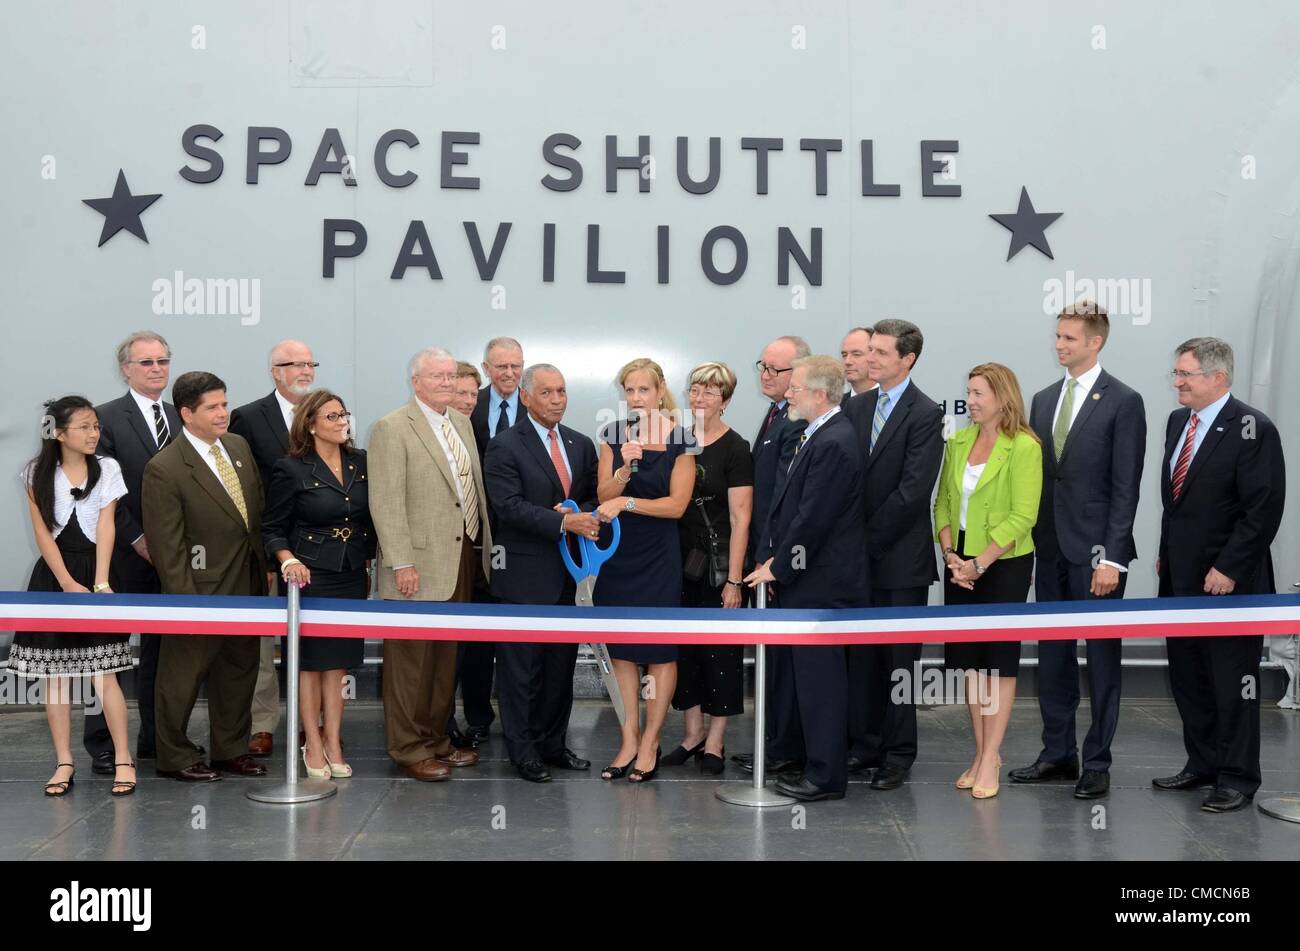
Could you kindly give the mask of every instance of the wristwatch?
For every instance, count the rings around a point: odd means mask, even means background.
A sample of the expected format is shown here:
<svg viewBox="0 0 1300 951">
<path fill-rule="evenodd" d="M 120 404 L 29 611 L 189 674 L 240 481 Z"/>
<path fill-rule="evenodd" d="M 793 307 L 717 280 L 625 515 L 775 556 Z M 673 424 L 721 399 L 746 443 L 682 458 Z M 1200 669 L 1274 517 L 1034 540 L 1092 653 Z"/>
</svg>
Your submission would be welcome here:
<svg viewBox="0 0 1300 951">
<path fill-rule="evenodd" d="M 985 573 L 986 567 L 981 565 L 976 559 L 972 559 L 977 575 L 981 575 Z"/>
<path fill-rule="evenodd" d="M 628 497 L 625 506 L 625 510 L 629 512 L 635 512 L 635 498 L 632 497 Z"/>
</svg>

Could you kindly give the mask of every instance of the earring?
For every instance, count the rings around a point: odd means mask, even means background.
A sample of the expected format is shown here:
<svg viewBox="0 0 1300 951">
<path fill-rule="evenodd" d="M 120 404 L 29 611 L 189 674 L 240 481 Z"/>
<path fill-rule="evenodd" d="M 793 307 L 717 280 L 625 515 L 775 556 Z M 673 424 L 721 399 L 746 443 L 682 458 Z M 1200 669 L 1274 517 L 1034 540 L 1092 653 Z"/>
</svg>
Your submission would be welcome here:
<svg viewBox="0 0 1300 951">
<path fill-rule="evenodd" d="M 314 429 L 309 430 L 310 434 L 314 436 L 316 432 Z"/>
</svg>

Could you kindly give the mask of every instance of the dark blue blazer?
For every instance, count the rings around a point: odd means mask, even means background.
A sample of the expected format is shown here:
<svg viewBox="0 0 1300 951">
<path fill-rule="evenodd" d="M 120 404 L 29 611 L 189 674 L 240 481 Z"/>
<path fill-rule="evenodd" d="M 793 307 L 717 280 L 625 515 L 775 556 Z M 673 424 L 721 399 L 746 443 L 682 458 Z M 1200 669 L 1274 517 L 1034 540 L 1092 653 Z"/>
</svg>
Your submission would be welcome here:
<svg viewBox="0 0 1300 951">
<path fill-rule="evenodd" d="M 549 451 L 522 406 L 519 422 L 486 443 L 484 485 L 495 520 L 493 543 L 504 551 L 494 553 L 490 584 L 492 596 L 511 603 L 552 605 L 559 603 L 569 576 L 558 551 L 563 515 L 552 508 L 566 498 Z M 561 424 L 558 429 L 571 470 L 572 481 L 569 497 L 587 512 L 597 506 L 597 452 L 591 439 Z"/>
<path fill-rule="evenodd" d="M 880 389 L 874 389 L 850 399 L 845 411 L 854 428 L 863 461 L 865 530 L 872 588 L 887 589 L 926 587 L 939 578 L 932 525 L 932 497 L 943 459 L 943 415 L 941 407 L 922 392 L 913 380 L 893 407 L 872 451 L 870 440 Z"/>
<path fill-rule="evenodd" d="M 1279 434 L 1271 420 L 1256 409 L 1230 396 L 1193 458 L 1177 503 L 1172 499 L 1170 467 L 1173 451 L 1190 418 L 1189 408 L 1174 410 L 1167 422 L 1161 473 L 1163 508 L 1159 555 L 1160 562 L 1159 591 L 1160 596 L 1204 596 L 1204 578 L 1212 566 L 1235 582 L 1234 595 L 1276 593 L 1270 546 L 1278 531 L 1285 501 L 1285 466 Z"/>
<path fill-rule="evenodd" d="M 341 452 L 342 481 L 337 481 L 327 465 L 314 450 L 301 459 L 286 455 L 273 464 L 262 520 L 262 537 L 269 564 L 276 564 L 276 551 L 288 549 L 309 568 L 338 572 L 362 569 L 375 554 L 378 541 L 369 510 L 368 470 L 365 450 L 355 449 Z M 309 586 L 304 594 L 312 595 Z"/>
<path fill-rule="evenodd" d="M 752 563 L 761 539 L 765 538 L 772 502 L 794 455 L 800 435 L 806 427 L 806 422 L 790 420 L 786 411 L 781 410 L 767 432 L 756 435 L 751 448 L 754 472 L 754 486 L 749 539 L 749 556 Z"/>
<path fill-rule="evenodd" d="M 1061 380 L 1034 394 L 1029 419 L 1043 446 L 1043 489 L 1038 520 L 1033 530 L 1035 548 L 1045 556 L 1060 557 L 1076 565 L 1091 565 L 1095 557 L 1126 566 L 1137 557 L 1133 532 L 1145 455 L 1146 429 L 1144 402 L 1139 394 L 1103 369 L 1072 423 L 1060 461 L 1056 460 L 1052 432 L 1057 401 L 1061 391 Z"/>
<path fill-rule="evenodd" d="M 777 580 L 781 608 L 849 608 L 869 605 L 869 572 L 863 511 L 863 476 L 861 456 L 853 426 L 843 410 L 826 421 L 800 448 L 774 499 L 768 529 L 756 556 L 759 564 L 772 557 L 771 571 Z"/>
</svg>

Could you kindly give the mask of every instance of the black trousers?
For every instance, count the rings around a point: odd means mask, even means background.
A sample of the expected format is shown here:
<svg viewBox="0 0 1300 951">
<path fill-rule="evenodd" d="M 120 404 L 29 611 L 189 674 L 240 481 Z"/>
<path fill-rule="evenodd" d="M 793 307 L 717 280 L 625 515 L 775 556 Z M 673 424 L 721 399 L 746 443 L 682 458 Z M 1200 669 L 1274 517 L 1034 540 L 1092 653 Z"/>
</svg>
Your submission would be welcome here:
<svg viewBox="0 0 1300 951">
<path fill-rule="evenodd" d="M 846 714 L 847 676 L 845 650 L 840 646 L 791 647 L 796 694 L 806 756 L 804 778 L 824 790 L 843 792 L 847 786 L 847 740 L 845 728 Z"/>
<path fill-rule="evenodd" d="M 460 692 L 466 720 L 468 726 L 488 727 L 497 718 L 491 703 L 497 646 L 496 642 L 460 642 L 457 647 L 455 687 Z M 492 597 L 480 582 L 474 589 L 472 603 L 494 603 Z M 448 725 L 449 734 L 459 731 L 456 720 L 454 703 Z"/>
<path fill-rule="evenodd" d="M 1215 784 L 1252 796 L 1261 784 L 1259 680 L 1263 640 L 1262 636 L 1168 637 L 1167 652 L 1172 691 L 1183 723 L 1183 736 L 1188 756 L 1185 771 L 1214 777 Z M 1231 599 L 1214 599 L 1220 606 Z"/>
<path fill-rule="evenodd" d="M 767 701 L 765 743 L 767 761 L 778 760 L 804 761 L 806 757 L 803 728 L 795 684 L 795 667 L 792 652 L 794 648 L 788 645 L 769 645 L 765 649 Z M 769 590 L 768 607 L 779 607 L 779 594 Z"/>
<path fill-rule="evenodd" d="M 558 754 L 567 747 L 566 735 L 573 702 L 573 682 L 578 646 L 573 644 L 501 643 L 496 646 L 496 678 L 502 728 L 511 762 L 516 765 Z M 568 598 L 563 603 L 571 602 L 573 595 L 571 583 Z"/>
<path fill-rule="evenodd" d="M 1080 700 L 1080 685 L 1076 640 L 1039 641 L 1039 704 L 1043 723 L 1041 763 L 1073 762 L 1077 758 L 1076 715 Z M 1108 771 L 1112 763 L 1111 746 L 1120 716 L 1122 639 L 1085 639 L 1089 693 L 1091 708 L 1091 723 L 1083 743 L 1083 770 Z M 1100 599 L 1090 593 L 1092 565 L 1070 563 L 1058 552 L 1038 548 L 1035 587 L 1037 603 Z M 1106 599 L 1123 599 L 1128 573 L 1120 571 L 1118 587 Z"/>
<path fill-rule="evenodd" d="M 918 733 L 913 689 L 905 690 L 902 702 L 893 702 L 895 671 L 906 671 L 904 683 L 911 684 L 918 673 L 923 645 L 919 644 L 850 645 L 847 649 L 847 710 L 849 753 L 874 766 L 887 766 L 909 769 L 917 757 Z M 896 589 L 872 589 L 870 603 L 872 607 L 924 606 L 928 600 L 928 586 Z"/>
<path fill-rule="evenodd" d="M 138 665 L 133 672 L 139 719 L 139 727 L 136 743 L 136 756 L 152 757 L 155 750 L 155 728 L 154 703 L 159 651 L 163 635 L 140 634 Z M 114 750 L 104 713 L 84 717 L 83 746 L 92 757 Z M 114 592 L 136 594 L 155 594 L 161 592 L 157 575 L 150 570 L 147 575 L 140 573 L 111 573 L 110 580 Z"/>
</svg>

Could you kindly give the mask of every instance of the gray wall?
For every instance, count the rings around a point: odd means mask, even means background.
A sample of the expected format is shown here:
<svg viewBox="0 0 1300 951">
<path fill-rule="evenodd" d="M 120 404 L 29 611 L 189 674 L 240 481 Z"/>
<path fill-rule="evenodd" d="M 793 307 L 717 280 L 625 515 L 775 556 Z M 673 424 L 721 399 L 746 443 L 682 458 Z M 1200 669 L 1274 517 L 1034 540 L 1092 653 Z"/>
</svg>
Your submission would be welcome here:
<svg viewBox="0 0 1300 951">
<path fill-rule="evenodd" d="M 573 396 L 568 423 L 589 432 L 616 397 L 611 377 L 628 357 L 653 355 L 680 388 L 695 361 L 721 358 L 742 373 L 742 390 L 727 416 L 749 437 L 761 413 L 751 366 L 767 338 L 798 331 L 820 351 L 836 352 L 845 327 L 893 315 L 917 321 L 929 341 L 914 378 L 936 399 L 961 397 L 968 367 L 991 358 L 1013 366 L 1028 394 L 1057 377 L 1043 282 L 1066 276 L 1149 279 L 1150 322 L 1118 318 L 1102 363 L 1145 395 L 1151 433 L 1130 596 L 1151 596 L 1159 511 L 1157 468 L 1165 415 L 1176 405 L 1166 375 L 1174 345 L 1195 333 L 1223 335 L 1237 348 L 1237 394 L 1275 416 L 1296 467 L 1298 383 L 1280 370 L 1298 359 L 1295 204 L 1300 181 L 1299 8 L 1287 3 L 684 3 L 425 3 L 27 3 L 9 8 L 0 48 L 3 129 L 4 413 L 0 418 L 0 471 L 8 480 L 35 449 L 40 400 L 74 390 L 100 401 L 122 393 L 111 352 L 127 331 L 152 326 L 172 341 L 177 371 L 209 368 L 227 379 L 233 404 L 267 393 L 266 350 L 282 336 L 306 337 L 322 363 L 318 380 L 348 397 L 364 428 L 407 397 L 404 363 L 415 348 L 437 343 L 476 363 L 488 336 L 511 333 L 524 341 L 528 361 L 552 361 L 566 370 Z M 251 327 L 230 316 L 154 316 L 152 282 L 180 270 L 188 277 L 260 278 L 262 320 Z M 776 280 L 776 227 L 824 228 L 825 279 L 800 310 Z M 109 194 L 120 166 L 135 192 L 164 194 L 143 216 L 149 244 L 123 232 L 96 249 L 102 218 L 80 201 Z M 749 238 L 749 272 L 730 288 L 710 285 L 699 268 L 699 238 L 715 224 L 737 225 Z M 1009 234 L 986 215 L 1013 211 L 1023 184 L 1040 210 L 1065 213 L 1047 232 L 1056 260 L 1028 248 L 1006 263 Z M 658 172 L 648 195 L 624 172 L 617 195 L 604 193 L 603 137 L 613 132 L 631 152 L 638 134 L 649 134 Z M 181 131 L 201 121 L 224 129 L 225 175 L 209 186 L 182 181 Z M 0 564 L 0 585 L 22 588 L 35 553 L 16 481 L 9 481 L 0 532 L 14 540 Z M 580 136 L 586 180 L 566 195 L 542 188 L 541 140 L 554 131 Z M 921 198 L 919 140 L 958 139 L 960 198 Z M 710 196 L 687 195 L 675 183 L 674 138 L 689 135 L 698 176 L 710 134 L 722 137 L 722 181 Z M 388 278 L 409 218 L 426 220 L 445 279 Z M 280 125 L 294 137 L 293 156 L 245 185 L 242 158 L 247 125 Z M 479 131 L 467 171 L 483 180 L 479 191 L 438 188 L 438 134 L 443 130 Z M 321 278 L 322 218 L 359 218 L 370 231 L 368 252 Z M 423 144 L 392 156 L 421 174 L 411 188 L 389 189 L 374 178 L 374 141 L 388 128 L 411 128 Z M 335 126 L 357 159 L 357 188 L 326 174 L 314 189 L 302 185 L 321 133 Z M 499 220 L 515 223 L 494 282 L 479 281 L 459 222 L 474 219 L 489 242 Z M 753 155 L 739 149 L 741 136 L 783 136 L 786 151 L 772 156 L 770 194 L 755 196 Z M 798 152 L 799 137 L 844 138 L 845 152 L 831 156 L 827 196 L 813 195 L 811 156 Z M 602 265 L 627 270 L 625 286 L 584 283 L 585 225 L 602 225 Z M 857 139 L 873 138 L 878 180 L 902 184 L 898 199 L 859 196 Z M 655 225 L 673 226 L 672 283 L 655 284 Z M 557 281 L 540 282 L 542 223 L 558 225 Z M 1275 551 L 1286 583 L 1300 575 L 1295 548 Z M 1242 156 L 1255 156 L 1257 178 L 1242 178 Z M 493 285 L 506 289 L 506 308 L 493 309 Z M 193 49 L 194 26 L 204 27 L 207 49 Z M 41 176 L 44 155 L 57 162 L 53 180 Z M 797 26 L 806 30 L 806 49 L 791 48 Z"/>
</svg>

